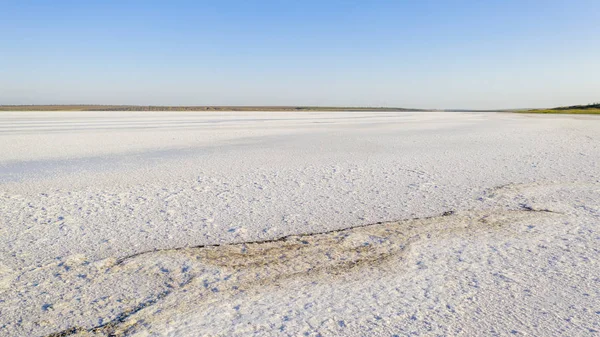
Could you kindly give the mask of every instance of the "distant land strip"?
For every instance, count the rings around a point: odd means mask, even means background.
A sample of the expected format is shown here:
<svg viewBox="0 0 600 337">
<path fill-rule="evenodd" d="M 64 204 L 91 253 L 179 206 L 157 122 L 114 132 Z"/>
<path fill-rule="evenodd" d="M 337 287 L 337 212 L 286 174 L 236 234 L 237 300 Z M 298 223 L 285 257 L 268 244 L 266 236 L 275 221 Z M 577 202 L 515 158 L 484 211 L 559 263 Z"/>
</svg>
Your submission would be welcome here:
<svg viewBox="0 0 600 337">
<path fill-rule="evenodd" d="M 461 109 L 425 109 L 390 107 L 342 107 L 320 106 L 155 106 L 151 105 L 147 106 L 143 105 L 87 105 L 83 104 L 63 105 L 0 105 L 0 111 L 274 111 L 325 111 L 344 111 L 367 112 L 371 111 L 376 112 L 409 112 L 432 111 L 467 112 L 507 112 L 524 113 L 547 114 L 600 114 L 600 102 L 586 105 L 578 105 L 545 109 L 497 109 L 493 110 Z"/>
<path fill-rule="evenodd" d="M 524 113 L 549 114 L 600 114 L 600 103 L 592 103 L 594 104 L 582 105 L 568 106 L 564 107 L 560 107 L 549 109 L 539 109 L 517 110 L 513 112 Z"/>
<path fill-rule="evenodd" d="M 152 106 L 130 105 L 0 105 L 0 111 L 388 111 L 392 112 L 403 111 L 430 111 L 432 110 L 386 107 L 332 107 L 310 106 Z"/>
</svg>

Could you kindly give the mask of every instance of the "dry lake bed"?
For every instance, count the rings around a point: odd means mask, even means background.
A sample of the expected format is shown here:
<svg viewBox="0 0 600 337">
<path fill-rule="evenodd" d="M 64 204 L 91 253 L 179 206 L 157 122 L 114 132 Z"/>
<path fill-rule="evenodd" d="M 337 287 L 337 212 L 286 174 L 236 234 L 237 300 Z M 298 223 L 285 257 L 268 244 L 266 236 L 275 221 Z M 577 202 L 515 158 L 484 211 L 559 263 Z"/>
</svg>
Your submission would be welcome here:
<svg viewBox="0 0 600 337">
<path fill-rule="evenodd" d="M 399 112 L 0 112 L 0 336 L 409 336 L 595 336 L 600 334 L 600 116 L 541 116 L 504 113 Z"/>
</svg>

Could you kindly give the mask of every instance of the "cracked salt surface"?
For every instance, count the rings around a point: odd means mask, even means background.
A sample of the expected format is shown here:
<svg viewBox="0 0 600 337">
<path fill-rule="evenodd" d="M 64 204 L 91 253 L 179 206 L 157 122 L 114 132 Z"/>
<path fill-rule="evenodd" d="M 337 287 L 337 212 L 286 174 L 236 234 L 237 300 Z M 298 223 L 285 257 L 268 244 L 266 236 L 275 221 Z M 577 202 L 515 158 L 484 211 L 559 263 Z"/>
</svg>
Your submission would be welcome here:
<svg viewBox="0 0 600 337">
<path fill-rule="evenodd" d="M 592 117 L 540 116 L 482 113 L 31 113 L 0 113 L 0 336 L 119 335 L 290 335 L 595 335 L 600 331 L 599 226 L 600 222 L 600 151 L 597 140 L 600 119 Z"/>
</svg>

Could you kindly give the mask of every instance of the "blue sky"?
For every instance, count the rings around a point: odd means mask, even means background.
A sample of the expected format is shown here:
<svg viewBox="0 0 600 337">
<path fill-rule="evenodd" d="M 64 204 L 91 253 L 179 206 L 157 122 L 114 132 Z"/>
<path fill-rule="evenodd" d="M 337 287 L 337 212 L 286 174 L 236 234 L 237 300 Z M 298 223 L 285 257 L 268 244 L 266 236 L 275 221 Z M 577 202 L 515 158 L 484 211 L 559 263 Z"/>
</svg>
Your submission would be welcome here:
<svg viewBox="0 0 600 337">
<path fill-rule="evenodd" d="M 0 1 L 0 104 L 65 104 L 70 103 L 180 105 L 299 105 L 388 106 L 443 108 L 484 108 L 543 107 L 600 102 L 600 0 L 410 1 L 132 1 Z"/>
</svg>

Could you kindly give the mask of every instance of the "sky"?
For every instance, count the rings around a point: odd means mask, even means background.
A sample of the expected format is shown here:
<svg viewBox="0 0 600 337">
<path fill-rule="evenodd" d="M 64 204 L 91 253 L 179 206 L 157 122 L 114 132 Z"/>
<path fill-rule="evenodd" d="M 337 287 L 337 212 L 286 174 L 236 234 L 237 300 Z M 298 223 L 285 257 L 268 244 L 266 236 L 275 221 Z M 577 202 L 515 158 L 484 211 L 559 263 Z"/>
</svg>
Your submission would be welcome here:
<svg viewBox="0 0 600 337">
<path fill-rule="evenodd" d="M 0 104 L 127 104 L 150 105 L 295 105 L 490 109 L 544 107 L 600 102 L 600 0 L 571 0 L 401 1 L 355 0 L 251 1 L 240 0 L 200 1 L 70 1 L 0 0 Z"/>
</svg>

